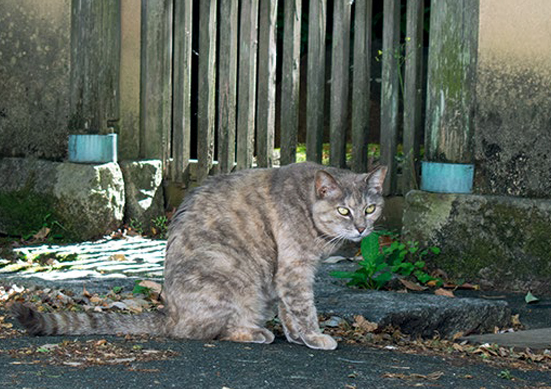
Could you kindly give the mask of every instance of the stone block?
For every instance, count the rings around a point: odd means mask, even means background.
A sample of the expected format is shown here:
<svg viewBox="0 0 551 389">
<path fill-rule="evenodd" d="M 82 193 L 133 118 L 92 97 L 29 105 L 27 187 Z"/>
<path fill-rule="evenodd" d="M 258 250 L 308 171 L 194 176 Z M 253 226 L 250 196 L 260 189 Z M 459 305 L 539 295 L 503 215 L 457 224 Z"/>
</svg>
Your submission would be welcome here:
<svg viewBox="0 0 551 389">
<path fill-rule="evenodd" d="M 437 334 L 446 338 L 450 338 L 460 332 L 467 334 L 493 332 L 495 326 L 502 328 L 510 325 L 511 309 L 506 301 L 491 301 L 475 298 L 452 298 L 426 293 L 400 293 L 389 291 L 363 290 L 349 288 L 344 286 L 344 281 L 335 279 L 329 275 L 331 271 L 338 270 L 352 271 L 357 268 L 356 264 L 343 262 L 336 264 L 324 264 L 320 269 L 316 279 L 315 289 L 316 303 L 319 312 L 327 316 L 337 316 L 345 319 L 349 322 L 354 322 L 354 315 L 362 315 L 368 320 L 377 324 L 379 328 L 384 328 L 390 325 L 400 329 L 404 332 L 416 336 L 431 337 Z"/>
<path fill-rule="evenodd" d="M 124 206 L 124 183 L 119 166 L 115 163 L 95 165 L 53 162 L 26 158 L 2 158 L 0 162 L 0 232 L 9 235 L 21 235 L 30 234 L 45 226 L 69 239 L 85 240 L 99 237 L 120 226 L 123 220 Z"/>
<path fill-rule="evenodd" d="M 551 239 L 551 200 L 542 200 L 503 196 L 448 194 L 440 194 L 418 191 L 412 191 L 407 194 L 403 223 L 403 233 L 406 239 L 411 239 L 440 247 L 442 252 L 431 265 L 445 270 L 451 277 L 480 281 L 489 286 L 519 289 L 535 289 L 546 286 L 551 278 Z"/>
<path fill-rule="evenodd" d="M 160 160 L 144 160 L 142 161 L 123 161 L 120 164 L 124 179 L 126 194 L 126 200 L 125 221 L 129 221 L 133 220 L 140 223 L 145 228 L 151 227 L 151 220 L 159 216 L 164 215 L 164 201 L 162 181 L 162 164 Z"/>
</svg>

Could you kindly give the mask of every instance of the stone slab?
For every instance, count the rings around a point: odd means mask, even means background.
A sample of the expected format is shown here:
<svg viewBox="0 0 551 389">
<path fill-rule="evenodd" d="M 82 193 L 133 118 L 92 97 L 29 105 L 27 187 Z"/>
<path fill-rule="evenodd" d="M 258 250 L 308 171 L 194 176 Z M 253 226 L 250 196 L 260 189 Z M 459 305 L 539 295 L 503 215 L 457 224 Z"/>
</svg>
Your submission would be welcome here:
<svg viewBox="0 0 551 389">
<path fill-rule="evenodd" d="M 149 228 L 152 223 L 152 219 L 164 215 L 163 177 L 162 176 L 162 162 L 159 160 L 144 160 L 140 161 L 123 161 L 120 164 L 124 179 L 126 196 L 125 221 L 129 222 L 132 220 L 141 224 L 145 228 Z"/>
<path fill-rule="evenodd" d="M 318 311 L 328 315 L 338 316 L 352 322 L 355 315 L 362 315 L 368 320 L 377 324 L 381 328 L 391 325 L 399 328 L 405 333 L 430 337 L 438 334 L 443 337 L 450 338 L 459 332 L 470 333 L 483 333 L 493 331 L 496 326 L 502 328 L 510 325 L 511 311 L 507 302 L 502 300 L 492 301 L 474 298 L 452 298 L 425 293 L 402 293 L 386 291 L 362 290 L 354 289 L 344 286 L 344 281 L 333 278 L 328 274 L 334 270 L 354 270 L 355 265 L 348 263 L 330 264 L 323 265 L 317 279 L 315 294 Z"/>
<path fill-rule="evenodd" d="M 506 347 L 525 348 L 529 348 L 535 350 L 543 350 L 547 349 L 551 350 L 551 327 L 531 330 L 504 333 L 496 334 L 489 334 L 475 335 L 462 338 L 472 343 L 486 343 L 495 344 Z"/>
<path fill-rule="evenodd" d="M 122 174 L 118 164 L 112 163 L 93 165 L 55 162 L 25 158 L 1 158 L 0 163 L 0 232 L 9 235 L 20 235 L 36 233 L 45 226 L 69 239 L 84 240 L 100 237 L 112 230 L 118 228 L 122 222 L 124 211 L 124 184 Z"/>
<path fill-rule="evenodd" d="M 484 285 L 495 289 L 548 290 L 551 275 L 551 262 L 548 257 L 551 252 L 551 200 L 530 199 L 505 196 L 466 195 L 454 194 L 440 194 L 418 191 L 412 191 L 406 195 L 406 205 L 403 220 L 403 233 L 405 238 L 440 247 L 443 252 L 429 264 L 445 270 L 450 277 L 478 281 Z"/>
</svg>

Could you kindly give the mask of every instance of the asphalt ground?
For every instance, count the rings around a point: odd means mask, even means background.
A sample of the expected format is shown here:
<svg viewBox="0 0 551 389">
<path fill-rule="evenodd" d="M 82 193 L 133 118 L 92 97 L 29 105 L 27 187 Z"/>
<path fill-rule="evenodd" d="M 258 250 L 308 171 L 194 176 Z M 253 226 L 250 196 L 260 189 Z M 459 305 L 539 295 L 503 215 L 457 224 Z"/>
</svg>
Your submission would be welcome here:
<svg viewBox="0 0 551 389">
<path fill-rule="evenodd" d="M 14 358 L 0 351 L 0 388 L 58 388 L 63 389 L 100 388 L 229 388 L 389 388 L 431 387 L 450 388 L 551 388 L 551 372 L 509 369 L 480 361 L 478 362 L 454 356 L 422 355 L 355 345 L 340 344 L 336 351 L 315 351 L 299 345 L 290 344 L 278 337 L 271 345 L 241 344 L 225 342 L 175 341 L 170 340 L 150 341 L 140 344 L 145 348 L 174 351 L 177 355 L 167 360 L 84 367 L 74 367 L 50 364 L 46 356 L 42 361 L 35 356 L 27 358 Z M 0 341 L 0 350 L 57 343 L 68 339 L 64 337 L 22 337 Z M 107 337 L 108 342 L 127 342 L 123 338 Z M 97 337 L 85 337 L 81 340 L 101 339 Z"/>
</svg>

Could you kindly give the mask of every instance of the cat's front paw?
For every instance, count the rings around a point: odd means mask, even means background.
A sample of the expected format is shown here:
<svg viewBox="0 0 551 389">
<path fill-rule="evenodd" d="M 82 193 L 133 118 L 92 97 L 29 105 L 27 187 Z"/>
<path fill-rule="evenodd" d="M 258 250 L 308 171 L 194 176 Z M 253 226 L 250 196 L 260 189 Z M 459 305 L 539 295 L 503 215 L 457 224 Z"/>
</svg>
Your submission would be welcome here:
<svg viewBox="0 0 551 389">
<path fill-rule="evenodd" d="M 329 350 L 335 350 L 338 344 L 337 341 L 328 335 L 317 333 L 310 333 L 308 334 L 301 335 L 301 338 L 305 345 L 312 349 Z"/>
</svg>

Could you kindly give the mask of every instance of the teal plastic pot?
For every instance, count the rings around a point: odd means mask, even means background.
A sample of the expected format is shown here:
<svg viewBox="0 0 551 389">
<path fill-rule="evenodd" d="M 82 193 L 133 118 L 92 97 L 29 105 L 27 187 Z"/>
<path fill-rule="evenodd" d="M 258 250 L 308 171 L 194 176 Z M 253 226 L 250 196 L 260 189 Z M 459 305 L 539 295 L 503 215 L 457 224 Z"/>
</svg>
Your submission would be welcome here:
<svg viewBox="0 0 551 389">
<path fill-rule="evenodd" d="M 474 174 L 474 164 L 458 164 L 450 163 L 428 162 L 422 162 L 421 189 L 425 191 L 444 193 L 472 193 Z"/>
<path fill-rule="evenodd" d="M 117 162 L 117 134 L 109 134 L 107 135 L 69 135 L 68 152 L 69 150 L 69 161 L 79 163 L 100 163 Z"/>
</svg>

